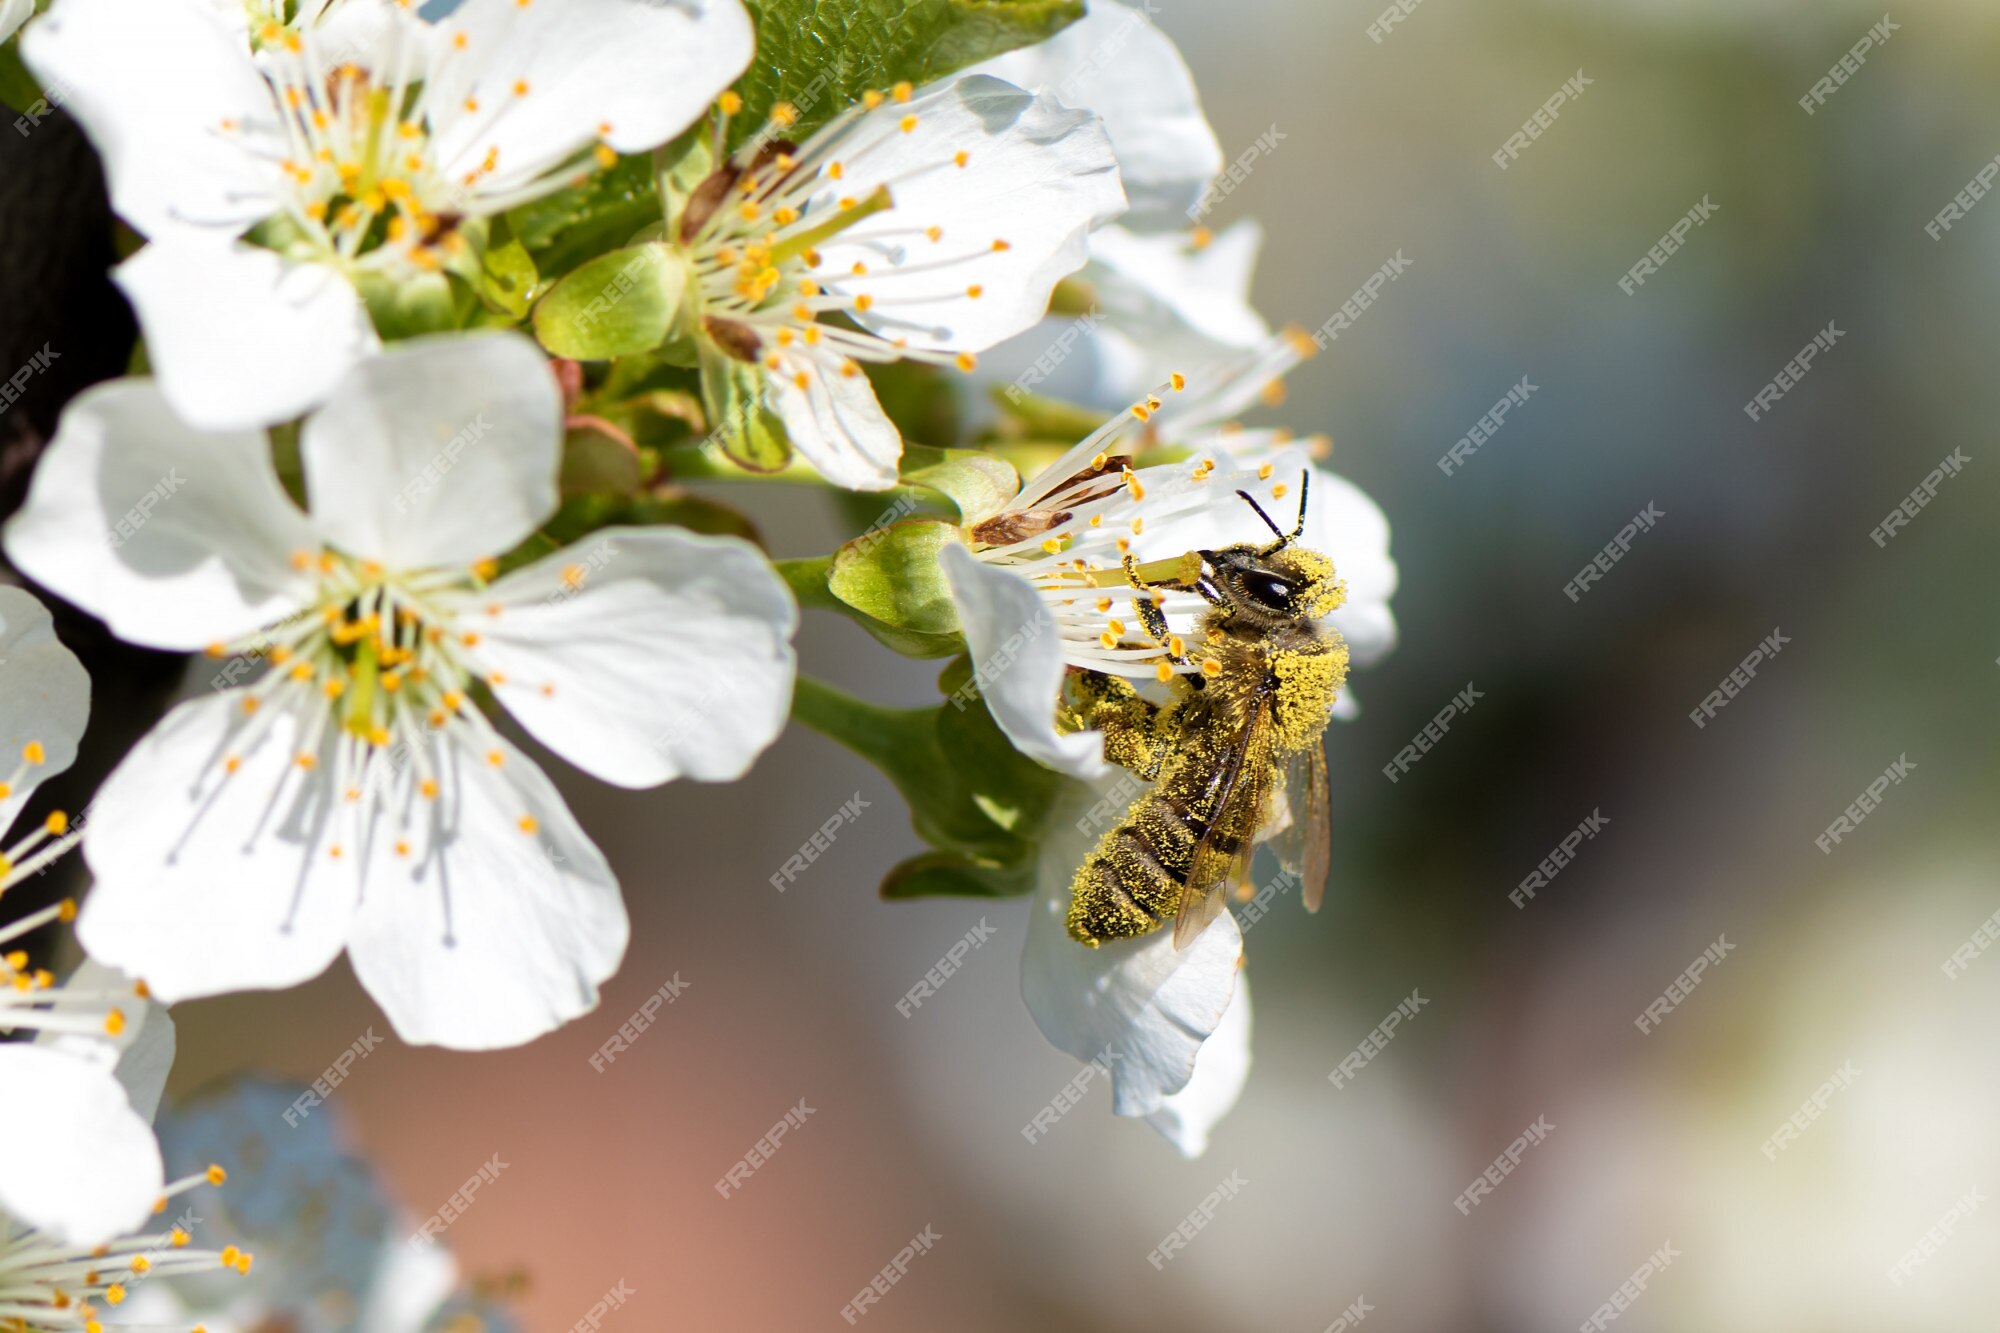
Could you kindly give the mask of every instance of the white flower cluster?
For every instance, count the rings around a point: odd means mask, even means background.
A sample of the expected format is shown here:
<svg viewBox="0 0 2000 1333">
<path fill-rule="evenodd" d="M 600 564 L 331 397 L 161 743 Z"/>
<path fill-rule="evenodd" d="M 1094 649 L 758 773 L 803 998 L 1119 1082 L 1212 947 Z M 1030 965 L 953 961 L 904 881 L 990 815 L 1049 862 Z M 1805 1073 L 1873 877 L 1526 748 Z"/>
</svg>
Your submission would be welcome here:
<svg viewBox="0 0 2000 1333">
<path fill-rule="evenodd" d="M 39 1030 L 41 1042 L 0 1046 L 0 1063 L 30 1095 L 0 1098 L 0 1223 L 37 1237 L 0 1245 L 0 1321 L 36 1329 L 93 1328 L 118 1279 L 76 1255 L 100 1244 L 135 1271 L 249 1267 L 245 1255 L 137 1233 L 169 1185 L 148 1123 L 167 1059 L 138 1038 L 172 1031 L 158 1003 L 306 982 L 343 953 L 404 1040 L 470 1050 L 519 1045 L 588 1011 L 625 954 L 630 926 L 612 870 L 540 767 L 495 726 L 496 707 L 554 755 L 620 788 L 740 778 L 786 725 L 796 676 L 794 593 L 755 543 L 647 522 L 592 527 L 566 547 L 547 535 L 572 489 L 565 447 L 579 429 L 638 445 L 575 406 L 585 371 L 536 344 L 554 272 L 509 293 L 532 211 L 649 159 L 664 213 L 589 318 L 625 319 L 658 269 L 676 303 L 655 343 L 678 354 L 728 458 L 851 491 L 901 486 L 906 444 L 866 369 L 901 360 L 965 371 L 1003 410 L 1060 397 L 1113 417 L 940 555 L 987 708 L 1024 756 L 1102 788 L 1113 779 L 1098 736 L 1056 729 L 1064 673 L 1082 669 L 1150 681 L 1187 667 L 1122 641 L 1114 596 L 1080 596 L 1077 574 L 1255 539 L 1262 530 L 1239 490 L 1281 514 L 1311 472 L 1304 544 L 1332 558 L 1348 597 L 1330 619 L 1361 666 L 1392 647 L 1395 572 L 1381 511 L 1286 432 L 1235 427 L 1307 350 L 1246 303 L 1257 228 L 1188 229 L 1223 158 L 1178 51 L 1135 7 L 1104 0 L 1054 38 L 927 86 L 869 91 L 793 143 L 787 132 L 812 110 L 777 101 L 763 130 L 738 143 L 756 34 L 741 0 L 468 0 L 435 22 L 392 0 L 52 0 L 0 0 L 0 29 L 99 149 L 114 208 L 145 242 L 113 275 L 137 312 L 150 374 L 95 387 L 70 403 L 2 540 L 12 566 L 135 645 L 209 655 L 215 686 L 172 710 L 107 778 L 77 830 L 55 815 L 0 856 L 10 885 L 79 842 L 95 883 L 86 903 L 16 920 L 0 940 L 71 916 L 92 963 L 64 987 L 10 954 L 0 975 L 0 1027 Z M 1163 937 L 1087 951 L 1063 937 L 1063 896 L 1089 841 L 1048 837 L 1023 978 L 1028 1005 L 1052 1041 L 1086 1060 L 1115 1054 L 1116 1104 L 1195 1153 L 1248 1076 L 1249 1012 L 1235 922 L 1217 922 L 1184 957 Z M 0 589 L 0 752 L 20 758 L 0 805 L 11 821 L 39 778 L 72 762 L 89 684 L 28 594 Z M 1073 482 L 1123 431 L 1143 432 L 1146 458 L 1105 485 Z M 977 534 L 1059 506 L 1062 528 L 986 543 Z M 770 420 L 785 452 L 748 458 L 734 446 Z M 1201 603 L 1178 595 L 1160 608 L 1185 633 Z"/>
</svg>

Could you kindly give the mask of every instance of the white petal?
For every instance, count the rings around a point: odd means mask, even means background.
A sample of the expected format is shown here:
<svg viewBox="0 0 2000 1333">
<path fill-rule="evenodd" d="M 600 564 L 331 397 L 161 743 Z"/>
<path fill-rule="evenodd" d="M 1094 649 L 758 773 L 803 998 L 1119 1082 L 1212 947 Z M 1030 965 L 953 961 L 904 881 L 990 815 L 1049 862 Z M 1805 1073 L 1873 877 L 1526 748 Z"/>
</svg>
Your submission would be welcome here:
<svg viewBox="0 0 2000 1333">
<path fill-rule="evenodd" d="M 466 0 L 442 26 L 447 34 L 465 36 L 464 49 L 445 43 L 425 99 L 443 175 L 454 181 L 482 166 L 494 149 L 496 170 L 480 182 L 480 193 L 510 193 L 602 141 L 624 154 L 651 150 L 693 123 L 748 64 L 753 48 L 752 25 L 739 0 L 536 0 Z"/>
<path fill-rule="evenodd" d="M 1149 1123 L 1171 1141 L 1189 1159 L 1205 1153 L 1211 1129 L 1234 1107 L 1247 1082 L 1250 1068 L 1251 1006 L 1247 978 L 1239 978 L 1236 996 L 1225 1013 L 1221 1024 L 1204 1044 L 1196 1060 L 1194 1075 L 1182 1090 L 1166 1098 L 1159 1109 L 1146 1117 Z"/>
<path fill-rule="evenodd" d="M 359 366 L 303 428 L 301 449 L 313 519 L 329 541 L 351 555 L 379 562 L 393 571 L 464 565 L 511 550 L 555 511 L 562 430 L 561 394 L 545 357 L 525 336 L 503 333 L 433 337 L 399 343 Z"/>
<path fill-rule="evenodd" d="M 1263 232 L 1254 220 L 1246 219 L 1217 234 L 1206 248 L 1197 249 L 1183 236 L 1140 236 L 1117 224 L 1099 228 L 1090 238 L 1091 260 L 1074 278 L 1089 297 L 1090 311 L 1080 316 L 1051 316 L 982 355 L 973 375 L 976 384 L 1018 386 L 1012 397 L 1023 391 L 1120 413 L 1178 371 L 1193 378 L 1265 341 L 1269 327 L 1248 301 L 1250 283 Z M 980 403 L 973 411 L 990 419 L 992 413 Z"/>
<path fill-rule="evenodd" d="M 84 852 L 96 881 L 78 920 L 78 939 L 95 959 L 145 981 L 163 1003 L 233 991 L 289 987 L 317 975 L 340 953 L 359 893 L 351 860 L 330 856 L 328 826 L 330 744 L 320 752 L 312 776 L 297 767 L 301 728 L 288 711 L 273 705 L 247 720 L 236 690 L 184 703 L 172 711 L 115 770 L 98 795 L 85 825 Z M 238 772 L 226 775 L 223 761 L 233 753 L 242 759 Z M 258 723 L 262 736 L 243 737 L 246 723 Z"/>
<path fill-rule="evenodd" d="M 182 225 L 213 230 L 226 238 L 280 211 L 278 162 L 286 151 L 281 140 L 250 152 L 237 138 L 253 139 L 275 129 L 275 99 L 243 41 L 207 10 L 194 4 L 153 0 L 63 0 L 22 34 L 22 56 L 44 84 L 65 89 L 64 107 L 78 118 L 105 163 L 113 208 L 137 229 L 151 237 Z M 226 120 L 239 126 L 233 134 L 221 129 Z"/>
<path fill-rule="evenodd" d="M 310 577 L 291 568 L 291 554 L 320 545 L 311 524 L 282 491 L 262 432 L 201 433 L 177 421 L 152 381 L 121 380 L 90 390 L 69 405 L 34 474 L 26 504 L 5 528 L 6 555 L 28 576 L 107 622 L 119 637 L 148 646 L 188 650 L 231 639 L 278 621 L 303 606 L 314 588 Z"/>
<path fill-rule="evenodd" d="M 34 12 L 34 0 L 0 0 L 0 42 L 8 41 Z"/>
<path fill-rule="evenodd" d="M 115 269 L 112 276 L 133 305 L 145 335 L 154 372 L 174 412 L 193 426 L 211 430 L 233 430 L 293 420 L 326 399 L 344 375 L 380 344 L 358 294 L 343 275 L 328 265 L 291 262 L 268 250 L 238 243 L 222 247 L 170 232 Z"/>
<path fill-rule="evenodd" d="M 829 290 L 848 296 L 869 294 L 875 305 L 853 317 L 873 332 L 924 348 L 979 351 L 1030 327 L 1042 317 L 1055 284 L 1085 264 L 1090 231 L 1123 212 L 1124 198 L 1108 139 L 1096 118 L 986 76 L 970 76 L 922 93 L 906 105 L 889 101 L 861 118 L 848 133 L 854 155 L 818 202 L 824 204 L 838 194 L 865 199 L 878 184 L 888 184 L 895 206 L 866 219 L 822 245 L 816 275 Z M 914 114 L 915 129 L 903 134 L 897 123 Z M 856 262 L 867 265 L 868 276 L 853 277 Z M 953 165 L 962 150 L 967 164 Z M 936 242 L 924 233 L 938 227 Z"/>
<path fill-rule="evenodd" d="M 1113 1112 L 1124 1116 L 1151 1116 L 1190 1084 L 1203 1043 L 1220 1027 L 1237 986 L 1242 938 L 1232 913 L 1221 913 L 1185 952 L 1174 950 L 1170 926 L 1135 940 L 1113 941 L 1092 950 L 1070 938 L 1065 927 L 1071 879 L 1093 844 L 1113 822 L 1086 816 L 1099 791 L 1115 805 L 1129 800 L 1128 784 L 1112 779 L 1079 793 L 1051 818 L 1053 832 L 1044 845 L 1022 965 L 1022 995 L 1049 1042 L 1082 1060 L 1107 1062 L 1113 1083 Z"/>
<path fill-rule="evenodd" d="M 367 1293 L 366 1303 L 356 1328 L 374 1333 L 423 1333 L 432 1315 L 451 1297 L 458 1281 L 457 1264 L 448 1249 L 441 1245 L 417 1246 L 406 1241 L 383 1246 L 382 1260 Z"/>
<path fill-rule="evenodd" d="M 596 1007 L 598 985 L 614 973 L 627 945 L 629 926 L 615 877 L 546 777 L 528 758 L 496 735 L 478 743 L 457 725 L 446 729 L 438 757 L 444 791 L 437 816 L 447 821 L 441 858 L 398 857 L 386 838 L 376 839 L 370 858 L 368 888 L 349 948 L 354 969 L 404 1041 L 470 1050 L 503 1048 L 525 1043 Z M 499 767 L 488 762 L 488 749 L 501 755 Z"/>
<path fill-rule="evenodd" d="M 900 433 L 879 405 L 866 374 L 843 375 L 836 355 L 795 352 L 783 356 L 784 368 L 767 376 L 773 406 L 783 421 L 791 444 L 826 480 L 839 487 L 854 490 L 882 490 L 896 486 L 902 445 Z M 805 388 L 798 387 L 798 375 L 806 376 Z"/>
<path fill-rule="evenodd" d="M 1100 116 L 1112 141 L 1131 208 L 1124 222 L 1135 229 L 1185 229 L 1190 223 L 1189 213 L 1223 165 L 1223 152 L 1201 109 L 1191 73 L 1173 42 L 1137 9 L 1114 0 L 1091 0 L 1087 16 L 1047 41 L 1008 53 L 975 68 L 973 72 L 990 74 Z"/>
<path fill-rule="evenodd" d="M 0 1211 L 75 1246 L 93 1246 L 140 1229 L 160 1195 L 164 1183 L 161 1157 L 151 1126 L 130 1104 L 125 1090 L 109 1067 L 48 1046 L 19 1043 L 0 1046 L 0 1085 L 12 1090 L 0 1103 Z"/>
<path fill-rule="evenodd" d="M 1174 369 L 1186 373 L 1212 363 L 1231 350 L 1254 347 L 1269 337 L 1269 326 L 1249 302 L 1250 287 L 1263 236 L 1261 225 L 1247 218 L 1215 235 L 1207 245 L 1197 248 L 1180 235 L 1144 236 L 1117 225 L 1102 228 L 1091 238 L 1091 262 L 1081 276 L 1091 284 L 1112 323 L 1136 339 L 1163 334 L 1185 344 L 1183 355 L 1203 357 L 1153 372 L 1149 381 L 1128 397 L 1135 397 Z"/>
<path fill-rule="evenodd" d="M 953 543 L 940 552 L 940 562 L 955 603 L 982 696 L 996 723 L 1020 752 L 1051 769 L 1086 779 L 1107 773 L 1101 732 L 1058 733 L 1054 723 L 1065 671 L 1061 639 L 1055 621 L 1032 582 L 1008 569 L 981 562 L 965 547 Z"/>
<path fill-rule="evenodd" d="M 40 743 L 46 755 L 43 763 L 29 767 L 25 778 L 0 804 L 0 834 L 4 834 L 40 782 L 69 768 L 87 723 L 90 697 L 90 678 L 74 654 L 57 639 L 48 610 L 31 594 L 18 588 L 0 587 L 0 765 L 10 773 L 29 743 Z"/>
<path fill-rule="evenodd" d="M 475 603 L 497 605 L 500 615 L 468 612 L 481 640 L 472 655 L 483 672 L 501 674 L 494 696 L 541 742 L 588 773 L 622 787 L 648 787 L 687 775 L 705 781 L 735 781 L 786 726 L 797 665 L 791 642 L 799 618 L 793 596 L 762 554 L 746 541 L 663 528 L 615 528 L 504 577 Z"/>
<path fill-rule="evenodd" d="M 35 1043 L 100 1065 L 114 1072 L 135 1111 L 150 1123 L 154 1120 L 176 1052 L 176 1028 L 165 1006 L 139 997 L 132 978 L 87 957 L 63 984 L 63 989 L 88 989 L 107 993 L 122 992 L 131 997 L 116 1006 L 125 1021 L 116 1037 L 105 1032 L 89 1033 L 41 1032 Z"/>
</svg>

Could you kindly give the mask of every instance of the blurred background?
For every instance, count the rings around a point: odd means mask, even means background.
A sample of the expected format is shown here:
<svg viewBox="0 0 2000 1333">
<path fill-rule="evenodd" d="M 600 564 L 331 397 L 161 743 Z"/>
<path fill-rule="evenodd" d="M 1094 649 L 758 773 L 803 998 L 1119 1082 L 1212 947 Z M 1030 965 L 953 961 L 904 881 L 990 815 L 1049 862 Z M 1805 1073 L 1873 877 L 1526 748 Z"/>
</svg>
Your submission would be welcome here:
<svg viewBox="0 0 2000 1333">
<path fill-rule="evenodd" d="M 1990 1323 L 2000 1228 L 1982 1192 L 2000 1189 L 2000 955 L 1944 966 L 1998 908 L 1999 510 L 2000 203 L 1984 205 L 1935 239 L 1924 228 L 2000 149 L 2000 14 L 1968 0 L 1891 11 L 1897 29 L 1812 116 L 1797 102 L 1884 14 L 1834 0 L 1425 0 L 1375 42 L 1381 0 L 1154 0 L 1155 19 L 1182 45 L 1229 158 L 1275 126 L 1284 136 L 1209 220 L 1258 216 L 1269 233 L 1255 294 L 1269 318 L 1316 327 L 1397 252 L 1412 264 L 1350 331 L 1294 376 L 1275 420 L 1334 436 L 1333 465 L 1375 495 L 1394 524 L 1401 647 L 1354 683 L 1363 715 L 1331 732 L 1335 883 L 1316 918 L 1284 899 L 1246 941 L 1257 1006 L 1250 1084 L 1203 1159 L 1185 1161 L 1141 1123 L 1112 1118 L 1102 1080 L 1037 1144 L 1020 1130 L 1079 1069 L 1042 1040 L 1018 995 L 1025 902 L 881 903 L 880 874 L 919 845 L 888 782 L 832 744 L 794 729 L 739 786 L 618 793 L 549 765 L 622 876 L 636 935 L 599 1012 L 523 1050 L 474 1057 L 386 1044 L 355 1067 L 332 1101 L 412 1214 L 426 1215 L 496 1152 L 509 1169 L 446 1234 L 473 1272 L 525 1275 L 525 1327 L 567 1330 L 620 1279 L 636 1294 L 606 1328 L 783 1331 L 846 1326 L 838 1312 L 926 1224 L 943 1238 L 862 1321 L 871 1330 L 1325 1330 L 1363 1302 L 1368 1329 L 1513 1333 L 1616 1320 L 1620 1330 L 1961 1330 Z M 246 1069 L 310 1080 L 382 1018 L 342 965 L 304 989 L 181 1005 L 178 1093 Z M 886 703 L 934 700 L 935 665 L 894 660 L 846 622 L 812 614 L 800 639 L 803 669 Z M 821 553 L 849 534 L 817 497 L 763 488 L 742 496 L 781 556 Z M 802 1098 L 815 1112 L 733 1198 L 713 1183 Z M 982 918 L 998 931 L 910 1018 L 894 1002 Z M 1483 697 L 1398 783 L 1380 769 L 1468 683 Z M 855 793 L 872 804 L 783 894 L 768 877 Z M 1829 321 L 1845 334 L 1760 421 L 1742 408 Z M 645 998 L 677 976 L 687 989 L 601 1074 L 587 1060 Z M 1576 603 L 1562 589 L 1648 503 L 1665 516 Z M 1161 1272 L 1145 1256 L 1233 1172 L 1248 1183 Z M 1504 172 L 1491 155 L 1579 69 L 1592 82 Z M 1538 390 L 1450 476 L 1437 460 L 1524 376 Z M 1429 1003 L 1343 1088 L 1327 1076 L 1414 989 Z M 1883 546 L 1869 534 L 1954 449 L 1972 461 Z M 1814 840 L 1899 757 L 1915 767 L 1830 854 Z M 1688 716 L 1774 630 L 1790 642 L 1703 728 Z M 1593 811 L 1609 822 L 1531 902 L 1508 894 Z M 1467 1216 L 1453 1202 L 1538 1118 L 1554 1128 Z M 1630 295 L 1617 280 L 1702 199 L 1716 212 Z M 1648 1033 L 1634 1023 L 1698 957 L 1725 938 L 1729 949 Z M 123 680 L 138 695 L 172 669 L 135 655 Z M 1795 1113 L 1808 1127 L 1765 1151 Z"/>
</svg>

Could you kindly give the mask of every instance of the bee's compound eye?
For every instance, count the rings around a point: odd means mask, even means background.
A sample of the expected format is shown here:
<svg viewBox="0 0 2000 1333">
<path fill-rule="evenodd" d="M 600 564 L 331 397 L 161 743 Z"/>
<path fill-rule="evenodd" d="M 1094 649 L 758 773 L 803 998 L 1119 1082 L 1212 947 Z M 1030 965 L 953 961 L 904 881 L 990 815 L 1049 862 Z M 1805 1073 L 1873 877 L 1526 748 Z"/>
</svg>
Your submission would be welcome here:
<svg viewBox="0 0 2000 1333">
<path fill-rule="evenodd" d="M 1248 596 L 1273 610 L 1282 610 L 1294 596 L 1294 586 L 1287 581 L 1272 574 L 1252 571 L 1243 577 L 1242 586 Z"/>
</svg>

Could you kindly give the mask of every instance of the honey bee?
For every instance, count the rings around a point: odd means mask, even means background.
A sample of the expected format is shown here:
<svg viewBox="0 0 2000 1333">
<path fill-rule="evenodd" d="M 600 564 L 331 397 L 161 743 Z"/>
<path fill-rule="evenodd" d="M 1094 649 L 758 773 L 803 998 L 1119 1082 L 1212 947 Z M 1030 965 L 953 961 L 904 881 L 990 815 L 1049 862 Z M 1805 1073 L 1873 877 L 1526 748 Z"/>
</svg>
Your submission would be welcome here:
<svg viewBox="0 0 2000 1333">
<path fill-rule="evenodd" d="M 1147 934 L 1174 918 L 1174 947 L 1185 950 L 1221 911 L 1227 890 L 1247 879 L 1255 848 L 1270 840 L 1284 868 L 1300 877 L 1307 911 L 1320 907 L 1329 865 L 1328 780 L 1322 738 L 1348 666 L 1345 643 L 1316 622 L 1346 598 L 1328 557 L 1295 544 L 1305 528 L 1306 487 L 1302 484 L 1298 525 L 1284 533 L 1247 492 L 1237 492 L 1273 532 L 1275 542 L 1194 552 L 1172 579 L 1147 580 L 1128 554 L 1124 570 L 1143 624 L 1155 641 L 1180 646 L 1148 588 L 1198 593 L 1209 605 L 1199 619 L 1197 652 L 1174 658 L 1180 666 L 1199 655 L 1199 672 L 1175 675 L 1171 701 L 1155 706 L 1119 677 L 1079 676 L 1088 716 L 1104 730 L 1107 756 L 1154 784 L 1102 838 L 1075 874 L 1066 927 L 1073 938 L 1088 946 Z M 1275 836 L 1270 832 L 1281 793 L 1289 822 Z"/>
</svg>

